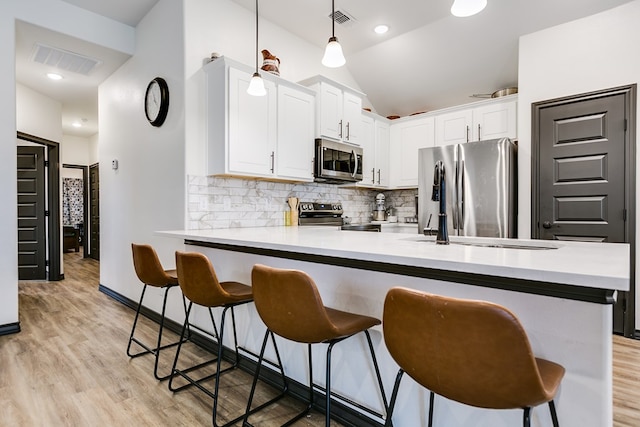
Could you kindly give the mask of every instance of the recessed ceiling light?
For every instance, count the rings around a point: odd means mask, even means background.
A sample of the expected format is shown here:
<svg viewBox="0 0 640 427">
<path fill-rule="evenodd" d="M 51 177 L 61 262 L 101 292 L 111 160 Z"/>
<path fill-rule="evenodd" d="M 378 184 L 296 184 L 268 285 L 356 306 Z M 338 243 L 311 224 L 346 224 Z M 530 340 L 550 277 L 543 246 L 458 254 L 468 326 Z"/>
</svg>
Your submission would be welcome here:
<svg viewBox="0 0 640 427">
<path fill-rule="evenodd" d="M 81 123 L 77 121 L 75 122 L 73 122 L 72 125 L 73 127 L 78 128 L 82 127 L 82 123 Z"/>
<path fill-rule="evenodd" d="M 389 29 L 390 28 L 386 25 L 382 25 L 375 26 L 374 31 L 378 34 L 382 34 L 386 33 Z"/>
<path fill-rule="evenodd" d="M 52 80 L 59 80 L 63 79 L 63 76 L 59 74 L 55 73 L 46 73 L 47 77 Z"/>
</svg>

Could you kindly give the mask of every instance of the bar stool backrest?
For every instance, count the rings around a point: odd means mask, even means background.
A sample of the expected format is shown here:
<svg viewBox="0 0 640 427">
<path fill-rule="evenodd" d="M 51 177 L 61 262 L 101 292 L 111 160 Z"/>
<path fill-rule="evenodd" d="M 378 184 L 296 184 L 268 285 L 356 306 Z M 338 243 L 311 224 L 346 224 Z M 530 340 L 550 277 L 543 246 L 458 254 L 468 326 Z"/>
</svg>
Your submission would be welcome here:
<svg viewBox="0 0 640 427">
<path fill-rule="evenodd" d="M 176 265 L 179 282 L 180 287 L 185 297 L 190 301 L 196 304 L 207 307 L 216 307 L 226 304 L 234 299 L 220 284 L 212 264 L 206 256 L 200 253 L 192 252 L 184 252 L 176 251 Z"/>
<path fill-rule="evenodd" d="M 516 316 L 506 308 L 490 302 L 451 298 L 398 287 L 390 290 L 385 299 L 383 319 L 384 339 L 390 353 L 401 368 L 418 383 L 435 393 L 453 400 L 477 407 L 499 409 L 510 409 L 532 407 L 552 400 L 555 390 L 545 390 L 527 335 Z"/>
<path fill-rule="evenodd" d="M 312 278 L 303 271 L 272 268 L 264 265 L 256 264 L 252 271 L 252 283 L 254 302 L 260 316 L 267 327 L 276 334 L 290 340 L 303 343 L 319 343 L 336 337 L 336 329 L 328 317 L 320 295 Z"/>
<path fill-rule="evenodd" d="M 176 280 L 167 274 L 163 268 L 155 250 L 152 246 L 144 244 L 138 244 L 132 243 L 132 248 L 134 268 L 138 277 L 141 282 L 151 286 L 162 287 L 166 286 L 169 284 L 175 284 Z"/>
</svg>

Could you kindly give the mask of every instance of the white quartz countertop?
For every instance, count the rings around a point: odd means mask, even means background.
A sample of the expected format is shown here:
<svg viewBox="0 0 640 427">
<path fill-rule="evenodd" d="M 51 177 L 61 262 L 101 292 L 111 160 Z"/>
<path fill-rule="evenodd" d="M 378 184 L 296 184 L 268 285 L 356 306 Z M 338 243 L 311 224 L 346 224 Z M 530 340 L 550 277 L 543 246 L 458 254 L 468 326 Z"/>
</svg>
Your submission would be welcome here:
<svg viewBox="0 0 640 427">
<path fill-rule="evenodd" d="M 568 242 L 555 241 L 450 237 L 451 245 L 436 245 L 433 237 L 407 233 L 377 233 L 350 231 L 342 231 L 337 227 L 265 227 L 261 228 L 236 228 L 226 229 L 159 231 L 158 235 L 185 239 L 200 242 L 308 254 L 440 270 L 571 285 L 612 290 L 629 290 L 629 244 Z M 556 249 L 518 249 L 492 246 L 502 245 L 551 246 Z"/>
</svg>

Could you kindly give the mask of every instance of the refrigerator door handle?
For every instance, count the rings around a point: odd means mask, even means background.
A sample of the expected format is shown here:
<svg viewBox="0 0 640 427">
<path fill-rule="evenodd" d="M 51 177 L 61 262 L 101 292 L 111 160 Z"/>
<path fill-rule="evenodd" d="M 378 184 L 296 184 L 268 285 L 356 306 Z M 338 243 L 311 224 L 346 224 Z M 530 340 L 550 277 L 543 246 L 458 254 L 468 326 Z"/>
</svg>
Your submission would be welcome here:
<svg viewBox="0 0 640 427">
<path fill-rule="evenodd" d="M 457 160 L 455 163 L 454 183 L 453 192 L 452 215 L 453 230 L 458 230 L 458 206 L 459 196 L 458 192 L 459 186 L 459 178 L 460 172 L 459 167 L 459 163 Z"/>
<path fill-rule="evenodd" d="M 459 191 L 458 202 L 459 206 L 458 211 L 458 217 L 459 229 L 462 230 L 464 229 L 465 207 L 465 188 L 464 184 L 465 180 L 465 164 L 464 160 L 460 160 L 460 169 L 459 176 L 460 174 L 459 183 Z"/>
</svg>

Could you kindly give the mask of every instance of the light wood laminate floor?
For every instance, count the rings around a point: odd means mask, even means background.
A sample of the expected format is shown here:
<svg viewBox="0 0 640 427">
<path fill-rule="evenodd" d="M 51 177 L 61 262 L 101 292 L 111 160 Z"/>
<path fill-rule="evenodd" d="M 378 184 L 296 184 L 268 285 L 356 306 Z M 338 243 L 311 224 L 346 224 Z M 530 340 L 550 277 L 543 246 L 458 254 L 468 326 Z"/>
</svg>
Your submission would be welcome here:
<svg viewBox="0 0 640 427">
<path fill-rule="evenodd" d="M 130 360 L 125 351 L 134 312 L 98 291 L 99 265 L 95 260 L 81 258 L 81 253 L 67 253 L 65 257 L 65 280 L 60 282 L 20 282 L 19 287 L 21 333 L 0 337 L 0 426 L 112 426 L 123 425 L 150 426 L 182 426 L 211 425 L 211 399 L 196 389 L 173 393 L 168 390 L 166 382 L 155 381 L 152 374 L 153 364 L 150 356 Z M 614 427 L 640 427 L 640 341 L 613 336 L 614 352 Z M 242 412 L 251 378 L 242 371 L 223 376 L 220 406 L 221 416 L 233 416 Z M 303 405 L 297 401 L 285 400 L 254 418 L 255 426 L 278 426 Z M 295 425 L 303 426 L 324 426 L 324 415 L 315 412 Z M 155 332 L 153 323 L 141 317 L 141 332 L 151 343 Z M 194 360 L 207 356 L 206 352 L 190 345 L 185 355 Z M 161 361 L 161 369 L 169 369 L 173 353 L 171 349 Z M 269 395 L 270 390 L 264 388 L 259 395 L 262 400 Z M 169 332 L 169 339 L 176 337 Z"/>
</svg>

